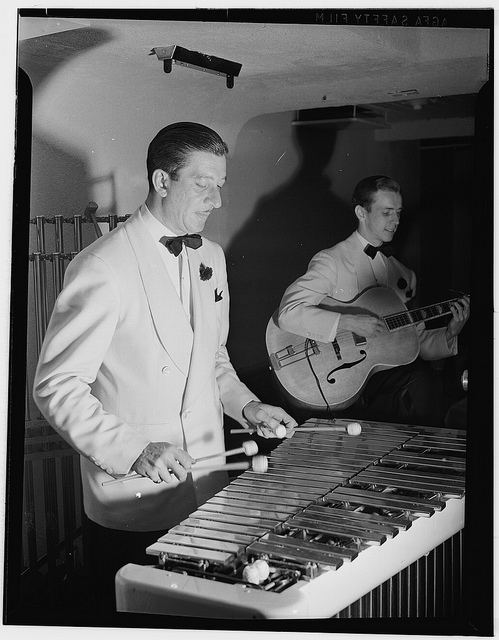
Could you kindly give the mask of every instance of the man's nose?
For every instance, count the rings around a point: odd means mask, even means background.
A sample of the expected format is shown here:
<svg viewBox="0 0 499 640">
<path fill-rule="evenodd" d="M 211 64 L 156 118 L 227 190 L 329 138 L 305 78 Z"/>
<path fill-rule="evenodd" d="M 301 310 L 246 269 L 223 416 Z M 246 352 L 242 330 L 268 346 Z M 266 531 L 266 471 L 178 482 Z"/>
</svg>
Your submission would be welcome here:
<svg viewBox="0 0 499 640">
<path fill-rule="evenodd" d="M 220 208 L 222 204 L 222 199 L 220 191 L 217 187 L 214 187 L 210 192 L 207 198 L 207 199 L 214 209 L 215 208 Z"/>
</svg>

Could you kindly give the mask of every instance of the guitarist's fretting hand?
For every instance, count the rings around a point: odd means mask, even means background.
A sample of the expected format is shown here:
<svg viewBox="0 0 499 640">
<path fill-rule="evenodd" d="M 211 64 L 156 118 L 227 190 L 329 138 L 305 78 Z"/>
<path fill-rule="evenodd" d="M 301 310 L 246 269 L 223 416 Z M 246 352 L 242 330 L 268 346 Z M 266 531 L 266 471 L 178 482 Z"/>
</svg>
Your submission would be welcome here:
<svg viewBox="0 0 499 640">
<path fill-rule="evenodd" d="M 459 335 L 469 317 L 470 311 L 470 296 L 465 295 L 456 302 L 452 302 L 450 305 L 452 312 L 452 318 L 447 326 L 446 335 L 448 342 L 452 341 L 455 336 Z"/>
<path fill-rule="evenodd" d="M 337 328 L 337 333 L 341 331 L 349 331 L 366 338 L 373 338 L 379 335 L 383 332 L 387 330 L 384 322 L 377 317 L 368 315 L 352 314 L 341 314 L 340 317 Z"/>
</svg>

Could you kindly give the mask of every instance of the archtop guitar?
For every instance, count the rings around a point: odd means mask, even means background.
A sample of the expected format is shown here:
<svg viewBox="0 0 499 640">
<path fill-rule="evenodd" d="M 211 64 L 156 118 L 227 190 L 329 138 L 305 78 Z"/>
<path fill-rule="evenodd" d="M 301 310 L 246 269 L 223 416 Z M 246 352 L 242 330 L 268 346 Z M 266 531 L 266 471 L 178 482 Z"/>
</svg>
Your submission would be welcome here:
<svg viewBox="0 0 499 640">
<path fill-rule="evenodd" d="M 386 330 L 374 338 L 367 339 L 348 331 L 340 331 L 332 342 L 324 343 L 284 331 L 277 324 L 277 310 L 268 323 L 266 333 L 266 344 L 272 370 L 289 401 L 298 408 L 323 412 L 345 409 L 357 400 L 370 377 L 376 372 L 413 362 L 419 354 L 419 339 L 416 324 L 452 313 L 451 306 L 458 298 L 414 310 L 408 310 L 394 291 L 384 287 L 370 287 L 347 303 L 327 297 L 319 307 L 340 313 L 373 315 L 383 319 Z"/>
</svg>

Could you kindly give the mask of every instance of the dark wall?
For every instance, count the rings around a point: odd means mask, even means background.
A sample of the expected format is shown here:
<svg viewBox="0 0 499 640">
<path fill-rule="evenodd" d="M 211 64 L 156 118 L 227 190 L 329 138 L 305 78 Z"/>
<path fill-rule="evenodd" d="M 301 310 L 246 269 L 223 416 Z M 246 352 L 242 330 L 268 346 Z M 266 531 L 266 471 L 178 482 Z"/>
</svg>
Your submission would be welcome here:
<svg viewBox="0 0 499 640">
<path fill-rule="evenodd" d="M 231 293 L 231 330 L 229 348 L 233 362 L 238 368 L 261 364 L 266 361 L 265 331 L 269 318 L 279 305 L 282 295 L 289 284 L 306 270 L 311 257 L 322 248 L 334 244 L 347 235 L 355 228 L 355 221 L 347 201 L 342 198 L 327 171 L 328 165 L 335 152 L 336 132 L 332 130 L 308 129 L 293 126 L 291 133 L 298 152 L 299 164 L 293 175 L 283 184 L 259 197 L 248 220 L 230 242 L 226 252 Z"/>
<path fill-rule="evenodd" d="M 229 242 L 226 251 L 231 297 L 231 326 L 228 346 L 232 361 L 242 379 L 264 400 L 278 403 L 269 372 L 265 338 L 267 323 L 279 304 L 286 287 L 306 271 L 309 261 L 316 252 L 346 238 L 356 227 L 357 222 L 350 205 L 351 192 L 358 181 L 367 175 L 386 174 L 397 180 L 402 186 L 404 211 L 394 242 L 397 257 L 416 272 L 418 279 L 416 306 L 424 306 L 457 297 L 455 291 L 469 292 L 472 245 L 470 241 L 473 194 L 471 189 L 462 189 L 473 173 L 473 138 L 377 141 L 375 133 L 354 128 L 339 130 L 332 128 L 288 126 L 293 141 L 298 160 L 296 168 L 287 179 L 258 198 L 242 226 Z M 461 392 L 460 377 L 468 362 L 469 346 L 469 326 L 460 337 L 459 356 L 437 363 L 448 373 L 445 393 L 451 396 Z M 239 136 L 238 144 L 245 148 L 255 131 L 265 129 L 266 122 L 261 120 Z M 247 158 L 238 159 L 237 150 L 230 169 L 237 175 L 247 170 Z M 439 322 L 447 324 L 447 316 Z"/>
<path fill-rule="evenodd" d="M 280 132 L 285 137 L 291 137 L 298 162 L 295 169 L 286 179 L 267 191 L 263 190 L 247 215 L 245 222 L 225 247 L 231 296 L 231 326 L 228 346 L 232 362 L 241 375 L 246 371 L 264 371 L 267 367 L 265 333 L 268 321 L 278 306 L 286 287 L 305 272 L 313 255 L 321 249 L 329 247 L 346 238 L 358 225 L 350 203 L 352 191 L 360 179 L 376 173 L 388 174 L 404 186 L 404 219 L 395 241 L 399 258 L 406 264 L 417 271 L 419 266 L 419 141 L 410 140 L 377 142 L 373 130 L 361 131 L 354 128 L 338 130 L 334 127 L 305 127 L 288 125 L 288 129 Z M 231 179 L 236 178 L 239 184 L 243 182 L 242 175 L 259 160 L 238 154 L 238 150 L 254 147 L 249 138 L 268 125 L 268 117 L 264 117 L 240 133 L 234 157 L 230 162 Z M 237 209 L 238 205 L 231 193 L 231 207 Z M 273 166 L 269 163 L 267 169 L 270 174 Z M 268 157 L 262 158 L 262 163 L 268 162 Z M 273 182 L 268 180 L 264 188 Z"/>
</svg>

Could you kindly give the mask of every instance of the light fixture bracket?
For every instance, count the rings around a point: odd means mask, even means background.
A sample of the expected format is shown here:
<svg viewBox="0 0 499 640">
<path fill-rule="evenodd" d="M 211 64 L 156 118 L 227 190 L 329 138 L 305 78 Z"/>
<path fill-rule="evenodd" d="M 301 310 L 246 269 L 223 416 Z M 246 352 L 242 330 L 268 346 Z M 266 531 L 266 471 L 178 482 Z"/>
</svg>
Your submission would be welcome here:
<svg viewBox="0 0 499 640">
<path fill-rule="evenodd" d="M 242 65 L 238 63 L 221 58 L 186 49 L 177 45 L 173 45 L 162 47 L 156 47 L 151 50 L 150 55 L 155 54 L 159 60 L 163 61 L 164 73 L 170 73 L 172 69 L 173 64 L 188 67 L 212 74 L 226 76 L 226 83 L 228 88 L 233 88 L 234 84 L 234 77 L 239 75 Z"/>
</svg>

